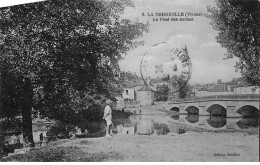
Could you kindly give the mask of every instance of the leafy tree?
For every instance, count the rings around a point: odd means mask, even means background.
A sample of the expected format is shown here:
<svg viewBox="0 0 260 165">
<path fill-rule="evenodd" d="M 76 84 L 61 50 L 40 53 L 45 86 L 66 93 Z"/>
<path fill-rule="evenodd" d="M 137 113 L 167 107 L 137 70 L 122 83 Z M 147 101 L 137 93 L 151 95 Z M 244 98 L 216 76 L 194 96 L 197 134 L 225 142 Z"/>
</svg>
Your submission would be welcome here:
<svg viewBox="0 0 260 165">
<path fill-rule="evenodd" d="M 223 83 L 221 79 L 218 79 L 217 82 L 217 84 L 222 84 Z"/>
<path fill-rule="evenodd" d="M 3 111 L 1 97 L 2 99 L 2 60 L 0 57 L 0 120 L 4 119 L 2 117 L 2 115 Z M 2 146 L 4 139 L 4 135 L 2 129 L 3 131 L 3 127 L 4 128 L 2 123 L 0 121 L 0 160 L 3 156 L 3 144 Z"/>
<path fill-rule="evenodd" d="M 159 85 L 156 87 L 156 91 L 161 94 L 166 95 L 168 94 L 169 90 L 169 89 L 168 85 L 164 84 L 163 85 Z"/>
<path fill-rule="evenodd" d="M 211 19 L 211 24 L 213 28 L 219 32 L 216 38 L 219 43 L 224 47 L 227 48 L 226 59 L 232 58 L 235 56 L 239 58 L 236 64 L 236 69 L 241 71 L 242 76 L 246 78 L 247 82 L 253 85 L 260 85 L 260 74 L 259 70 L 260 66 L 259 64 L 260 45 L 259 38 L 260 34 L 259 30 L 260 10 L 260 0 L 215 0 L 218 7 L 208 7 L 208 12 L 211 14 L 207 17 Z"/>
<path fill-rule="evenodd" d="M 168 85 L 164 84 L 162 85 L 158 85 L 156 88 L 156 92 L 161 99 L 158 99 L 158 101 L 163 101 L 161 100 L 166 101 L 167 99 L 168 93 L 170 89 L 169 89 Z"/>
<path fill-rule="evenodd" d="M 142 79 L 135 74 L 133 74 L 133 73 L 128 71 L 126 72 L 125 73 L 124 71 L 120 73 L 120 80 L 125 81 L 126 80 L 133 81 L 137 80 L 135 81 Z"/>
<path fill-rule="evenodd" d="M 31 126 L 31 112 L 32 108 L 41 111 L 41 115 L 67 122 L 77 122 L 75 112 L 79 112 L 85 118 L 93 120 L 100 111 L 103 99 L 111 96 L 111 82 L 116 82 L 116 77 L 119 72 L 119 67 L 118 63 L 122 58 L 122 54 L 126 54 L 129 50 L 143 43 L 137 39 L 148 29 L 148 25 L 137 21 L 135 22 L 125 19 L 120 20 L 120 16 L 127 6 L 133 7 L 132 1 L 124 0 L 120 1 L 78 0 L 73 1 L 69 0 L 52 0 L 47 1 L 4 8 L 0 9 L 0 25 L 1 49 L 0 58 L 3 65 L 1 72 L 5 74 L 1 88 L 1 99 L 5 102 L 4 98 L 15 98 L 16 101 L 9 103 L 13 106 L 17 105 L 22 109 L 24 121 L 24 130 L 27 137 L 32 135 Z M 16 92 L 18 88 L 20 93 L 11 96 L 9 89 Z M 14 81 L 9 85 L 7 81 Z M 6 107 L 3 111 L 9 111 Z"/>
<path fill-rule="evenodd" d="M 179 97 L 182 98 L 186 98 L 186 97 L 189 91 L 190 93 L 192 89 L 192 86 L 188 84 L 187 84 L 181 89 L 180 89 L 179 93 Z"/>
<path fill-rule="evenodd" d="M 188 84 L 187 79 L 185 76 L 185 75 L 182 74 L 179 76 L 176 75 L 172 76 L 171 81 L 173 86 L 177 87 L 177 89 L 174 89 L 179 92 L 179 97 L 181 98 L 185 98 L 189 90 L 190 91 L 192 89 L 191 85 Z"/>
</svg>

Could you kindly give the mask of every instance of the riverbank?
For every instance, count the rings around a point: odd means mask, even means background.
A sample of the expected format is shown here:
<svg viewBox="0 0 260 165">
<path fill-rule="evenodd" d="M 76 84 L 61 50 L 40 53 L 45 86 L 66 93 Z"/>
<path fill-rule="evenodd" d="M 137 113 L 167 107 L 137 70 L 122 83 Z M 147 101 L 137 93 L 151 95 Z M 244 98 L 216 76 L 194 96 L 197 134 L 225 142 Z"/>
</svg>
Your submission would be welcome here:
<svg viewBox="0 0 260 165">
<path fill-rule="evenodd" d="M 5 159 L 2 161 L 121 161 L 125 162 L 134 161 L 149 161 L 147 162 L 156 161 L 184 161 L 188 162 L 201 161 L 217 161 L 254 162 L 259 161 L 259 138 L 255 135 L 251 135 L 240 133 L 223 133 L 201 132 L 188 132 L 184 134 L 179 134 L 171 133 L 167 135 L 157 136 L 159 135 L 115 135 L 111 138 L 99 137 L 101 138 L 86 138 L 70 140 L 66 139 L 55 142 L 45 147 L 29 152 L 25 154 L 12 156 Z"/>
</svg>

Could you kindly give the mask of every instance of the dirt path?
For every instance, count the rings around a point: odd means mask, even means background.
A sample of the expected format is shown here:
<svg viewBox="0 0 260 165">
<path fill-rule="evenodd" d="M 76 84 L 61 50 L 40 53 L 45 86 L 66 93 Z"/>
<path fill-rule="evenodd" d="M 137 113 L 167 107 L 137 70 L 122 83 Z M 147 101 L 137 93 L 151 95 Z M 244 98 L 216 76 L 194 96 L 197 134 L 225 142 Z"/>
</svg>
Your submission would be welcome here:
<svg viewBox="0 0 260 165">
<path fill-rule="evenodd" d="M 203 133 L 195 132 L 189 132 L 180 135 L 178 134 L 172 134 L 159 136 L 157 135 L 116 135 L 112 138 L 104 138 L 106 137 L 87 139 L 77 139 L 68 141 L 64 143 L 59 146 L 76 146 L 89 153 L 95 154 L 100 152 L 107 153 L 118 153 L 119 157 L 115 158 L 109 158 L 103 161 L 190 161 L 188 162 L 197 161 L 248 161 L 259 161 L 259 138 L 255 135 L 249 135 L 241 133 L 213 133 L 207 132 Z"/>
</svg>

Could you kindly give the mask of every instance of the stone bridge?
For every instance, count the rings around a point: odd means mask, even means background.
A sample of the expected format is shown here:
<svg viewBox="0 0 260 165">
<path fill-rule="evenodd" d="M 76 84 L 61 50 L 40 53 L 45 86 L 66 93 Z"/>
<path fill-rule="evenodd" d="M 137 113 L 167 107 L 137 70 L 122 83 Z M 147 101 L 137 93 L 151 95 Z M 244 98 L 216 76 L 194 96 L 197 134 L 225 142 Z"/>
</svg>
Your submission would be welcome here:
<svg viewBox="0 0 260 165">
<path fill-rule="evenodd" d="M 257 94 L 248 94 L 244 95 L 219 95 L 213 96 L 199 97 L 189 98 L 174 100 L 168 103 L 165 107 L 166 109 L 176 111 L 180 113 L 178 114 L 188 114 L 209 115 L 213 116 L 214 115 L 224 115 L 228 117 L 254 116 L 255 117 L 259 116 L 259 104 L 260 96 Z"/>
</svg>

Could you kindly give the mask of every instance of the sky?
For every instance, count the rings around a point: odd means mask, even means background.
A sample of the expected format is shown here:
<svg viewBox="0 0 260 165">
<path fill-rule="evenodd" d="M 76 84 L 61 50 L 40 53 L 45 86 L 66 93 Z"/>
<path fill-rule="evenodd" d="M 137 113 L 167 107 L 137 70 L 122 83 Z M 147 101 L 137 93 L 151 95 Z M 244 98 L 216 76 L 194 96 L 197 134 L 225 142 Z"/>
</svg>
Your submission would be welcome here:
<svg viewBox="0 0 260 165">
<path fill-rule="evenodd" d="M 168 13 L 183 12 L 184 14 L 189 12 L 194 13 L 207 13 L 207 6 L 215 6 L 214 0 L 133 0 L 136 8 L 127 8 L 122 18 L 126 18 L 135 21 L 138 17 L 138 21 L 145 22 L 149 21 L 150 25 L 149 32 L 144 34 L 140 39 L 144 41 L 144 45 L 130 51 L 119 64 L 122 71 L 129 71 L 140 75 L 140 63 L 142 58 L 146 52 L 149 52 L 150 48 L 154 45 L 161 42 L 171 42 L 173 47 L 181 47 L 184 43 L 187 47 L 192 64 L 192 74 L 189 82 L 190 84 L 201 83 L 212 83 L 220 79 L 225 82 L 229 81 L 233 78 L 241 77 L 240 73 L 235 71 L 235 62 L 239 59 L 233 58 L 234 59 L 223 60 L 226 49 L 221 47 L 221 45 L 216 41 L 215 37 L 217 36 L 218 32 L 209 24 L 210 20 L 205 17 L 197 16 L 188 17 L 193 19 L 193 21 L 160 21 L 161 16 L 156 16 L 155 13 Z M 163 18 L 175 18 L 179 20 L 179 18 L 186 18 L 179 16 L 163 16 Z M 152 21 L 158 17 L 159 21 Z M 152 14 L 155 16 L 148 16 L 148 13 Z M 144 13 L 144 16 L 141 14 Z"/>
</svg>

